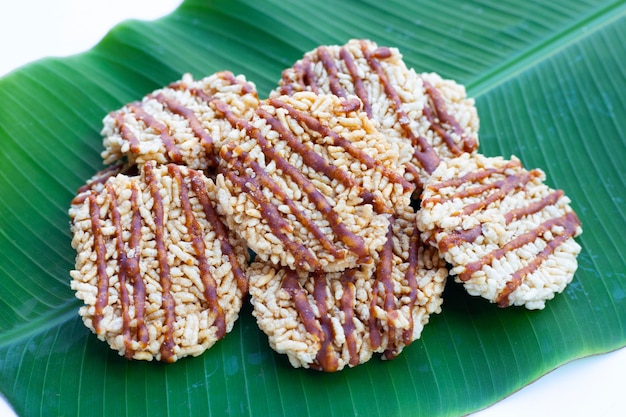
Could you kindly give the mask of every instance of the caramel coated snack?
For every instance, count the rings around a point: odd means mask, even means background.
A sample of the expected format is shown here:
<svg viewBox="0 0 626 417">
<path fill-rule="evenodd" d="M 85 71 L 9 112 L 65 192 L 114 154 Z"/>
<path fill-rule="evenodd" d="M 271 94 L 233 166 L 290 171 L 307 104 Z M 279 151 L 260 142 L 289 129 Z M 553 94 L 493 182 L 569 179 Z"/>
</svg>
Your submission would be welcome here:
<svg viewBox="0 0 626 417">
<path fill-rule="evenodd" d="M 227 220 L 230 228 L 241 236 L 260 259 L 292 268 L 308 271 L 323 270 L 327 272 L 338 271 L 371 261 L 373 254 L 384 245 L 392 207 L 408 207 L 413 187 L 403 178 L 396 151 L 375 128 L 372 121 L 360 109 L 359 99 L 344 100 L 332 95 L 318 95 L 308 91 L 288 96 L 274 97 L 262 103 L 250 122 L 238 117 L 225 106 L 217 106 L 234 127 L 240 128 L 240 137 L 222 148 L 220 165 L 216 179 L 218 207 Z"/>
<path fill-rule="evenodd" d="M 290 68 L 283 71 L 279 86 L 271 95 L 292 94 L 299 91 L 312 91 L 318 93 L 331 93 L 341 97 L 357 96 L 364 104 L 364 109 L 375 122 L 378 129 L 397 146 L 401 155 L 401 162 L 407 163 L 406 172 L 407 179 L 414 181 L 418 189 L 439 164 L 440 160 L 455 157 L 465 152 L 472 153 L 477 150 L 479 121 L 473 99 L 466 98 L 465 87 L 451 80 L 445 80 L 435 73 L 418 74 L 412 69 L 407 68 L 397 48 L 380 47 L 370 40 L 351 40 L 342 46 L 321 46 L 307 53 Z"/>
<path fill-rule="evenodd" d="M 477 154 L 462 156 L 442 163 L 425 185 L 418 217 L 418 224 L 424 240 L 436 246 L 452 267 L 451 272 L 471 295 L 479 295 L 503 307 L 511 305 L 523 305 L 529 309 L 543 309 L 546 301 L 563 291 L 572 279 L 577 267 L 577 256 L 581 248 L 574 238 L 582 233 L 581 223 L 569 205 L 570 201 L 561 190 L 553 190 L 544 184 L 545 174 L 540 170 L 525 170 L 518 158 L 507 160 L 501 157 L 490 158 Z"/>
<path fill-rule="evenodd" d="M 229 105 L 234 113 L 241 117 L 248 118 L 258 105 L 258 97 L 254 84 L 247 82 L 242 75 L 235 76 L 227 71 L 222 71 L 200 80 L 194 80 L 190 74 L 185 74 L 180 81 L 175 82 L 146 96 L 140 101 L 132 102 L 106 116 L 103 121 L 104 126 L 102 130 L 104 150 L 102 156 L 106 164 L 125 158 L 129 164 L 142 164 L 150 160 L 160 164 L 171 163 L 183 164 L 194 169 L 202 169 L 215 166 L 218 153 L 224 143 L 228 141 L 232 129 L 231 125 L 222 119 L 215 117 L 216 111 L 211 102 L 216 99 Z"/>
<path fill-rule="evenodd" d="M 413 211 L 409 206 L 398 219 L 393 219 L 388 228 L 388 240 L 375 257 L 375 263 L 339 272 L 324 273 L 320 272 L 307 273 L 295 271 L 266 262 L 253 262 L 248 272 L 253 313 L 259 326 L 268 336 L 270 346 L 279 353 L 286 354 L 292 366 L 308 368 L 331 372 L 366 362 L 376 353 L 382 353 L 384 358 L 394 358 L 408 345 L 419 337 L 430 316 L 441 311 L 442 295 L 448 272 L 436 249 L 420 242 Z"/>
<path fill-rule="evenodd" d="M 229 332 L 238 316 L 247 287 L 245 272 L 248 262 L 246 244 L 231 235 L 217 215 L 213 206 L 214 184 L 200 172 L 178 165 L 156 166 L 148 160 L 141 168 L 138 176 L 114 175 L 102 184 L 96 183 L 75 197 L 69 211 L 71 220 L 72 244 L 77 253 L 75 269 L 71 271 L 71 287 L 84 304 L 78 311 L 86 326 L 126 358 L 172 362 L 184 356 L 201 354 Z"/>
</svg>

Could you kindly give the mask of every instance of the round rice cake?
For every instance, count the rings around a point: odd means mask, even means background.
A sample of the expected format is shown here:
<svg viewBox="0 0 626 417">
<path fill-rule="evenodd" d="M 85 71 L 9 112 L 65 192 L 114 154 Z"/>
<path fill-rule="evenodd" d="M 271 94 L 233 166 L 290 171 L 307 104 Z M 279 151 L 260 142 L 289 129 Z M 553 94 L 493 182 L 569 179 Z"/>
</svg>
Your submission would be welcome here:
<svg viewBox="0 0 626 417">
<path fill-rule="evenodd" d="M 577 256 L 582 247 L 573 239 L 582 233 L 581 223 L 570 206 L 570 201 L 561 190 L 554 190 L 544 184 L 545 174 L 540 169 L 526 170 L 515 156 L 508 160 L 501 157 L 487 157 L 477 154 L 473 156 L 466 155 L 443 162 L 426 184 L 422 195 L 421 208 L 418 213 L 418 223 L 423 239 L 437 247 L 447 262 L 452 265 L 451 272 L 471 295 L 479 295 L 500 306 L 523 305 L 529 309 L 543 309 L 546 300 L 550 300 L 570 283 L 577 268 Z"/>
<path fill-rule="evenodd" d="M 406 176 L 419 187 L 438 165 L 440 160 L 457 156 L 464 152 L 473 153 L 477 150 L 479 121 L 473 99 L 467 98 L 464 86 L 443 78 L 435 73 L 416 73 L 414 69 L 407 68 L 398 49 L 379 46 L 372 41 L 353 39 L 343 45 L 321 46 L 307 53 L 290 68 L 283 71 L 279 85 L 269 96 L 291 94 L 300 91 L 312 91 L 318 93 L 330 93 L 342 97 L 358 96 L 364 104 L 364 110 L 376 123 L 378 129 L 398 146 L 402 162 L 407 164 Z"/>
<path fill-rule="evenodd" d="M 245 272 L 248 254 L 245 243 L 230 234 L 217 215 L 212 201 L 215 193 L 214 184 L 200 172 L 173 164 L 155 167 L 149 160 L 142 166 L 138 176 L 115 175 L 81 193 L 73 200 L 69 213 L 71 221 L 72 245 L 77 253 L 75 267 L 71 272 L 71 287 L 84 304 L 78 311 L 85 325 L 101 339 L 127 358 L 171 362 L 188 355 L 199 355 L 230 331 L 238 316 L 247 287 Z"/>
<path fill-rule="evenodd" d="M 372 254 L 383 246 L 392 206 L 404 207 L 409 205 L 413 186 L 403 178 L 396 151 L 375 128 L 371 120 L 361 111 L 358 99 L 344 100 L 332 95 L 318 95 L 308 91 L 288 96 L 275 97 L 262 102 L 251 121 L 239 118 L 222 105 L 223 116 L 240 130 L 240 137 L 222 148 L 220 162 L 216 179 L 218 207 L 227 220 L 230 228 L 240 234 L 259 258 L 294 269 L 338 271 L 371 261 Z"/>
<path fill-rule="evenodd" d="M 222 119 L 215 117 L 216 111 L 211 102 L 216 99 L 228 104 L 233 112 L 244 118 L 250 117 L 259 102 L 256 87 L 241 75 L 234 76 L 231 72 L 223 71 L 195 81 L 190 74 L 185 74 L 182 79 L 147 95 L 140 101 L 129 103 L 120 109 L 110 113 L 104 118 L 102 131 L 104 150 L 101 155 L 106 165 L 125 157 L 130 164 L 142 164 L 147 161 L 152 160 L 162 164 L 170 163 L 184 164 L 193 169 L 202 169 L 215 166 L 221 146 L 228 141 L 232 126 Z"/>
<path fill-rule="evenodd" d="M 270 346 L 279 353 L 286 354 L 292 366 L 308 368 L 331 372 L 366 362 L 376 353 L 382 353 L 384 358 L 391 359 L 397 356 L 405 346 L 419 338 L 431 315 L 441 312 L 442 296 L 448 272 L 436 249 L 419 241 L 419 232 L 415 227 L 414 214 L 409 207 L 401 217 L 391 223 L 388 230 L 389 238 L 373 264 L 363 265 L 340 272 L 298 272 L 263 261 L 254 261 L 248 270 L 249 285 L 253 314 L 260 328 L 267 334 Z"/>
</svg>

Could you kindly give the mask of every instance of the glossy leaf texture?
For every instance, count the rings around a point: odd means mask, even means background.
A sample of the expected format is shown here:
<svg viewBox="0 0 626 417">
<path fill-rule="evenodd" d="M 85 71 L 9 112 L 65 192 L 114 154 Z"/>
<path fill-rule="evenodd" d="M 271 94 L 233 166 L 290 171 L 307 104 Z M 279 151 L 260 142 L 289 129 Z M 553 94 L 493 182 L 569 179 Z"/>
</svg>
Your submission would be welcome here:
<svg viewBox="0 0 626 417">
<path fill-rule="evenodd" d="M 39 61 L 0 79 L 0 389 L 21 416 L 112 416 L 159 415 L 458 416 L 486 407 L 560 365 L 581 356 L 606 352 L 626 345 L 626 252 L 623 245 L 626 217 L 622 208 L 626 200 L 626 68 L 626 4 L 620 0 L 501 1 L 487 0 L 300 2 L 296 1 L 244 2 L 187 0 L 173 14 L 153 22 L 130 21 L 116 27 L 91 51 L 74 57 Z M 572 284 L 541 311 L 502 309 L 466 295 L 456 284 L 447 285 L 443 313 L 432 318 L 420 338 L 393 361 L 378 360 L 334 374 L 292 369 L 284 358 L 272 352 L 246 306 L 233 332 L 200 357 L 184 359 L 173 365 L 125 361 L 87 330 L 76 313 L 80 304 L 68 286 L 75 255 L 70 245 L 68 205 L 76 189 L 101 167 L 101 121 L 105 114 L 189 72 L 198 78 L 225 69 L 247 75 L 264 97 L 277 83 L 282 69 L 319 44 L 341 44 L 352 38 L 370 38 L 381 45 L 398 46 L 408 64 L 420 71 L 434 71 L 466 85 L 469 96 L 475 97 L 481 121 L 481 152 L 487 155 L 518 155 L 527 167 L 543 168 L 551 186 L 565 190 L 584 225 L 579 268 Z"/>
</svg>

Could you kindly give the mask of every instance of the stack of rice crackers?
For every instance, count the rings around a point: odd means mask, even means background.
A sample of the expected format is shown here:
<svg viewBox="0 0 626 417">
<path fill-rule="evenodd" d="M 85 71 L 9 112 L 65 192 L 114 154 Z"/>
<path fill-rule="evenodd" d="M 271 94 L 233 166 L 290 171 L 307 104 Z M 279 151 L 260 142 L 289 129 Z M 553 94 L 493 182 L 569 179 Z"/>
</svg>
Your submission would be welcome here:
<svg viewBox="0 0 626 417">
<path fill-rule="evenodd" d="M 539 310 L 574 278 L 580 246 L 574 239 L 583 230 L 563 191 L 549 188 L 540 169 L 527 170 L 518 158 L 488 157 L 479 153 L 479 119 L 473 100 L 467 97 L 463 86 L 432 73 L 418 73 L 406 66 L 397 48 L 381 47 L 371 41 L 354 39 L 343 45 L 321 46 L 309 52 L 283 72 L 277 87 L 261 100 L 253 83 L 224 70 L 197 81 L 187 73 L 179 80 L 105 116 L 103 133 L 105 168 L 79 189 L 69 209 L 76 259 L 70 286 L 84 303 L 79 312 L 86 326 L 126 358 L 173 362 L 184 356 L 201 354 L 232 330 L 244 302 L 251 302 L 254 317 L 274 350 L 287 356 L 291 365 L 330 372 L 364 363 L 376 354 L 390 360 L 420 336 L 431 315 L 441 312 L 443 291 L 449 276 L 471 293 L 503 307 L 518 306 Z"/>
</svg>

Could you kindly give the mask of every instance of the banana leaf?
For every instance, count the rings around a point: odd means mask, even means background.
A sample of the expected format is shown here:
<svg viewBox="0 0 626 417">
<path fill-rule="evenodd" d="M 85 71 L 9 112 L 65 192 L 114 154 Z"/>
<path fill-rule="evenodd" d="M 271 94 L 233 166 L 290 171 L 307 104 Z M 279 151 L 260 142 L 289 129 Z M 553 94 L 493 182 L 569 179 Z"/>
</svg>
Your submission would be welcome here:
<svg viewBox="0 0 626 417">
<path fill-rule="evenodd" d="M 117 26 L 93 49 L 77 56 L 37 61 L 0 79 L 0 390 L 20 416 L 230 415 L 235 416 L 458 416 L 484 408 L 572 359 L 617 349 L 626 345 L 626 253 L 624 249 L 626 177 L 626 5 L 623 0 L 496 1 L 492 0 L 386 1 L 266 1 L 186 0 L 174 13 L 156 21 L 128 21 Z M 319 44 L 342 44 L 351 38 L 369 38 L 382 45 L 399 47 L 408 65 L 419 71 L 434 71 L 465 85 L 476 103 L 481 121 L 481 152 L 486 155 L 518 156 L 527 167 L 544 169 L 550 186 L 565 190 L 583 223 L 579 268 L 572 283 L 540 312 L 516 308 L 500 309 L 483 300 L 469 296 L 454 282 L 445 287 L 443 313 L 432 317 L 421 337 L 393 361 L 372 360 L 361 366 L 331 374 L 292 368 L 285 358 L 271 351 L 247 305 L 231 334 L 201 356 L 167 364 L 126 361 L 83 326 L 77 312 L 80 305 L 69 286 L 69 272 L 74 262 L 67 209 L 76 189 L 102 167 L 100 131 L 103 115 L 190 72 L 197 78 L 222 70 L 245 74 L 265 97 L 276 84 L 283 69 Z"/>
</svg>

